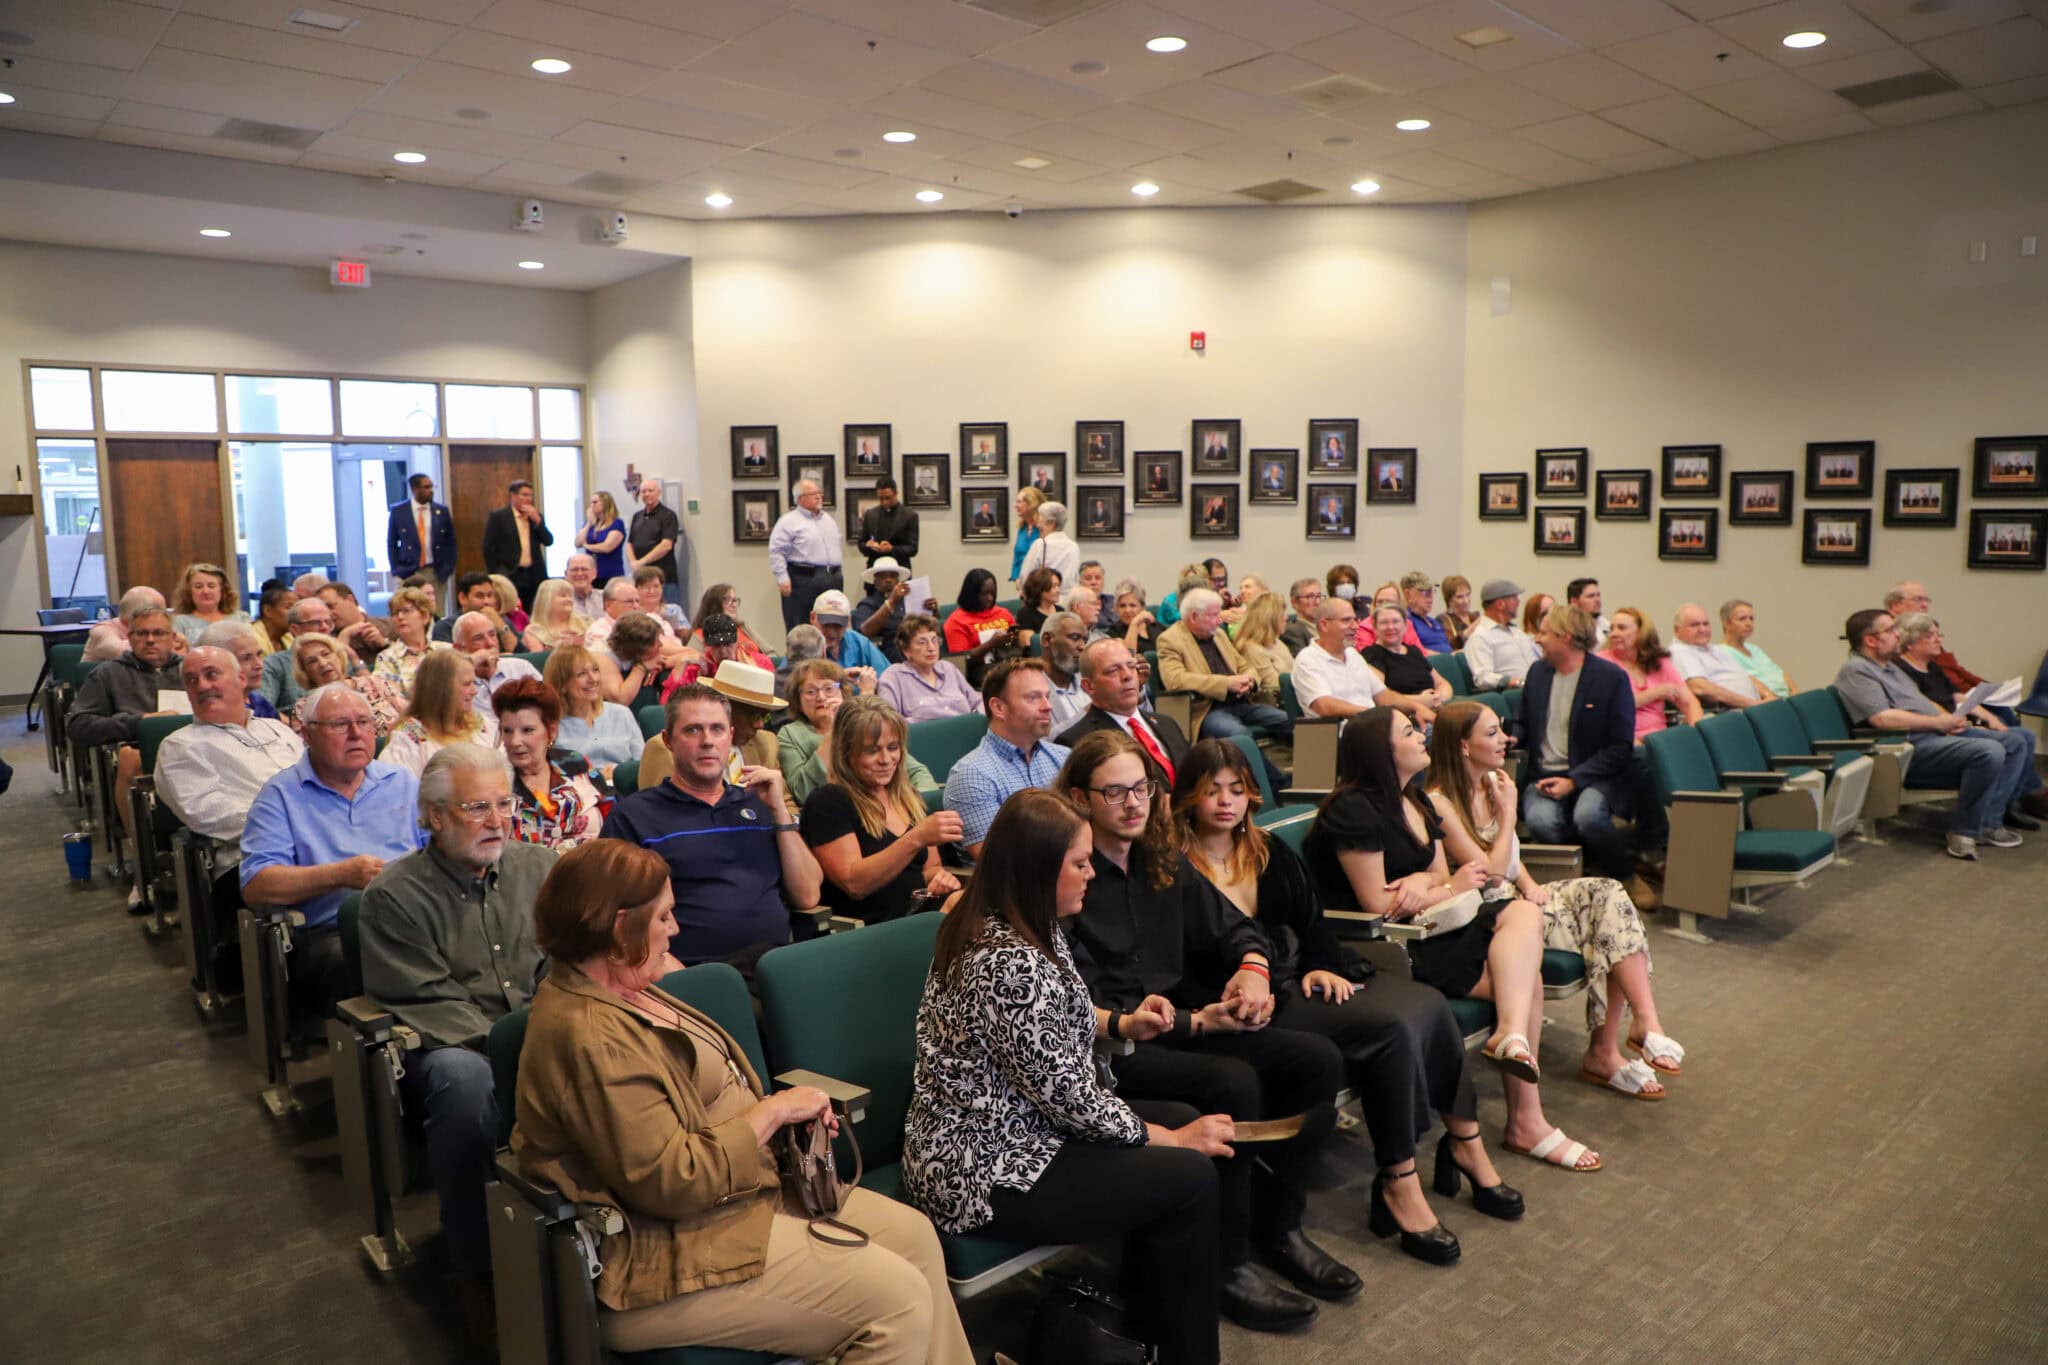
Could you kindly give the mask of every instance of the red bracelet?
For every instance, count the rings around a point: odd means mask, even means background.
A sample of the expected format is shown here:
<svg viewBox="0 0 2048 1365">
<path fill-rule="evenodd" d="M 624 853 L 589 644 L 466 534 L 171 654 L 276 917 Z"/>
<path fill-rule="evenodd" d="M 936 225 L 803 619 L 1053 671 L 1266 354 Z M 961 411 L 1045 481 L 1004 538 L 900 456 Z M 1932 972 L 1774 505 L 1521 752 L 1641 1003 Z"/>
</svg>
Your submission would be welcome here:
<svg viewBox="0 0 2048 1365">
<path fill-rule="evenodd" d="M 1270 972 L 1266 964 L 1252 961 L 1245 961 L 1240 964 L 1239 971 L 1254 971 L 1270 982 Z"/>
</svg>

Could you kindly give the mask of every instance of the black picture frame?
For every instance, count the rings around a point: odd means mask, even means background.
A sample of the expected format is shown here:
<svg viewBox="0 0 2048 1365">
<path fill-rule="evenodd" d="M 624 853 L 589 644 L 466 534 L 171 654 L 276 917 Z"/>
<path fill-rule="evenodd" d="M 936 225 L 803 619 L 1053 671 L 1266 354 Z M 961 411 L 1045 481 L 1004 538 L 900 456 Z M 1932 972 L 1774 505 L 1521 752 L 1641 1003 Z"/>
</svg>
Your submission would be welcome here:
<svg viewBox="0 0 2048 1365">
<path fill-rule="evenodd" d="M 1478 516 L 1480 520 L 1512 521 L 1527 519 L 1529 508 L 1528 487 L 1529 475 L 1525 473 L 1481 473 L 1478 477 Z"/>
<path fill-rule="evenodd" d="M 781 514 L 779 489 L 774 486 L 754 486 L 732 491 L 732 530 L 734 544 L 740 545 L 768 543 L 774 525 Z"/>
<path fill-rule="evenodd" d="M 1307 471 L 1310 477 L 1325 477 L 1335 475 L 1356 475 L 1359 471 L 1359 421 L 1355 419 L 1311 419 L 1308 425 L 1308 458 Z"/>
<path fill-rule="evenodd" d="M 894 472 L 892 426 L 886 423 L 844 424 L 843 431 L 844 478 L 850 483 L 856 479 L 871 481 Z"/>
<path fill-rule="evenodd" d="M 1651 514 L 1653 477 L 1651 469 L 1603 470 L 1596 473 L 1594 511 L 1595 519 L 1610 521 L 1649 521 Z"/>
<path fill-rule="evenodd" d="M 1248 501 L 1254 505 L 1291 505 L 1298 502 L 1301 451 L 1291 448 L 1273 448 L 1251 450 L 1251 486 Z"/>
<path fill-rule="evenodd" d="M 1770 471 L 1734 471 L 1729 476 L 1728 522 L 1732 526 L 1790 526 L 1793 522 L 1793 473 L 1789 470 Z"/>
<path fill-rule="evenodd" d="M 965 543 L 1008 543 L 1010 539 L 1010 514 L 1013 495 L 1005 486 L 962 486 L 960 502 L 960 538 Z M 985 524 L 977 524 L 985 511 L 988 515 Z"/>
<path fill-rule="evenodd" d="M 1189 490 L 1189 534 L 1191 539 L 1234 539 L 1239 536 L 1241 524 L 1240 502 L 1241 488 L 1237 483 L 1193 483 Z"/>
<path fill-rule="evenodd" d="M 1976 497 L 2048 497 L 2048 435 L 1976 438 L 1974 442 L 1972 490 Z"/>
<path fill-rule="evenodd" d="M 1973 508 L 1970 516 L 1967 567 L 1971 569 L 2041 571 L 2048 566 L 2048 510 L 2034 509 Z M 2013 536 L 2024 536 L 2024 545 L 1993 551 L 1990 547 L 1994 539 L 2002 537 L 2009 541 Z"/>
<path fill-rule="evenodd" d="M 1036 487 L 1050 501 L 1067 503 L 1067 457 L 1065 452 L 1054 451 L 1050 452 L 1020 452 L 1017 457 L 1017 490 Z"/>
<path fill-rule="evenodd" d="M 1885 474 L 1882 524 L 1887 527 L 1953 528 L 1958 526 L 1960 471 L 1954 468 L 1888 469 Z"/>
<path fill-rule="evenodd" d="M 819 482 L 823 495 L 822 505 L 827 508 L 837 507 L 837 462 L 829 455 L 793 455 L 788 458 L 785 485 L 790 507 L 796 506 L 795 486 L 806 478 Z"/>
<path fill-rule="evenodd" d="M 1312 540 L 1349 540 L 1357 538 L 1357 486 L 1350 482 L 1310 482 L 1306 489 L 1306 536 Z"/>
<path fill-rule="evenodd" d="M 846 503 L 843 527 L 848 544 L 857 544 L 862 517 L 867 510 L 879 506 L 879 495 L 873 485 L 857 488 L 850 486 L 845 489 Z"/>
<path fill-rule="evenodd" d="M 1077 540 L 1106 541 L 1123 541 L 1125 523 L 1124 486 L 1120 483 L 1109 484 L 1082 484 L 1077 486 L 1077 505 L 1075 510 L 1074 535 Z"/>
<path fill-rule="evenodd" d="M 1191 425 L 1191 471 L 1195 476 L 1220 475 L 1239 476 L 1242 471 L 1242 450 L 1241 421 L 1237 419 L 1195 419 Z"/>
<path fill-rule="evenodd" d="M 1076 421 L 1075 428 L 1074 472 L 1077 479 L 1084 476 L 1112 476 L 1120 478 L 1125 474 L 1124 441 L 1124 423 L 1120 420 L 1110 421 Z"/>
<path fill-rule="evenodd" d="M 1722 486 L 1722 447 L 1717 444 L 1666 446 L 1662 448 L 1659 496 L 1664 499 L 1683 498 L 1720 498 Z"/>
<path fill-rule="evenodd" d="M 1586 552 L 1586 508 L 1582 506 L 1539 506 L 1535 511 L 1533 526 L 1533 546 L 1535 554 L 1551 556 L 1584 556 Z"/>
<path fill-rule="evenodd" d="M 1366 502 L 1371 505 L 1414 505 L 1417 499 L 1416 482 L 1418 453 L 1415 448 L 1370 448 L 1364 455 L 1365 474 L 1364 483 Z"/>
<path fill-rule="evenodd" d="M 903 472 L 898 482 L 900 494 L 905 505 L 914 508 L 943 508 L 951 505 L 951 456 L 945 452 L 917 454 L 906 454 L 903 458 Z"/>
<path fill-rule="evenodd" d="M 1589 453 L 1586 448 L 1538 448 L 1534 457 L 1534 491 L 1537 499 L 1581 497 L 1586 496 Z"/>
<path fill-rule="evenodd" d="M 1182 501 L 1185 477 L 1186 453 L 1178 450 L 1137 451 L 1133 456 L 1132 483 L 1132 505 L 1136 507 L 1159 506 L 1179 506 Z"/>
<path fill-rule="evenodd" d="M 780 482 L 779 430 L 776 426 L 736 426 L 730 427 L 731 477 L 735 482 L 754 481 Z"/>
<path fill-rule="evenodd" d="M 1683 561 L 1715 561 L 1718 556 L 1718 531 L 1720 508 L 1687 506 L 1659 509 L 1657 555 L 1660 560 Z"/>
<path fill-rule="evenodd" d="M 1009 474 L 1009 455 L 1007 422 L 966 423 L 959 423 L 960 477 L 963 483 L 970 478 L 1007 478 Z"/>
<path fill-rule="evenodd" d="M 1868 498 L 1872 495 L 1876 454 L 1874 441 L 1807 442 L 1804 485 L 1804 495 L 1808 500 Z"/>
<path fill-rule="evenodd" d="M 1801 554 L 1801 562 L 1810 565 L 1866 566 L 1870 563 L 1871 513 L 1870 508 L 1829 508 L 1819 509 L 1808 507 L 1804 512 Z"/>
</svg>

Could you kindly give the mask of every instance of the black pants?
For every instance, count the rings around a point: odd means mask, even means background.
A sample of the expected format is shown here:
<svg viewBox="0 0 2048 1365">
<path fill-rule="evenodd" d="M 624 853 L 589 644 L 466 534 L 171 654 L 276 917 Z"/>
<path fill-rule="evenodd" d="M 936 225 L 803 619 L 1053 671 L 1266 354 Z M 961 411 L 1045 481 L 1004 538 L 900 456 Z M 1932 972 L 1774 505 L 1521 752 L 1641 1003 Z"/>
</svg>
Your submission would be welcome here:
<svg viewBox="0 0 2048 1365">
<path fill-rule="evenodd" d="M 1433 1127 L 1436 1112 L 1476 1119 L 1476 1102 L 1461 1031 L 1443 994 L 1414 980 L 1377 973 L 1339 1006 L 1321 995 L 1304 999 L 1297 982 L 1278 992 L 1274 1023 L 1329 1038 L 1343 1055 L 1346 1082 L 1358 1097 L 1379 1167 L 1388 1167 L 1415 1157 L 1419 1140 Z"/>
<path fill-rule="evenodd" d="M 289 1000 L 294 1011 L 305 1018 L 320 1021 L 320 1029 L 324 1032 L 324 1021 L 332 1017 L 337 1003 L 352 993 L 337 926 L 330 924 L 319 928 L 301 927 L 291 930 L 291 950 L 286 956 Z"/>
<path fill-rule="evenodd" d="M 1341 1081 L 1342 1061 L 1336 1046 L 1323 1036 L 1270 1026 L 1257 1032 L 1138 1042 L 1133 1053 L 1113 1060 L 1120 1094 L 1128 1100 L 1171 1100 L 1194 1106 L 1200 1114 L 1227 1113 L 1240 1121 L 1306 1113 L 1310 1118 L 1299 1137 L 1283 1142 L 1240 1145 L 1235 1158 L 1218 1164 L 1221 1186 L 1220 1264 L 1228 1270 L 1246 1261 L 1253 1235 L 1267 1242 L 1299 1227 L 1306 1205 L 1305 1162 L 1333 1125 L 1333 1097 Z"/>
<path fill-rule="evenodd" d="M 791 563 L 787 566 L 792 592 L 781 600 L 782 618 L 786 631 L 808 621 L 817 597 L 826 590 L 843 589 L 841 569 L 837 566 L 822 566 Z"/>
<path fill-rule="evenodd" d="M 1219 1360 L 1218 1163 L 1182 1148 L 1126 1147 L 1069 1140 L 1028 1192 L 994 1188 L 989 1199 L 995 1220 L 978 1231 L 1003 1240 L 1028 1244 L 1089 1242 L 1121 1235 L 1125 1240 L 1121 1282 L 1134 1333 L 1159 1347 L 1162 1365 L 1214 1365 Z M 1157 1101 L 1133 1101 L 1132 1108 L 1149 1123 L 1178 1128 L 1198 1117 L 1193 1107 Z"/>
<path fill-rule="evenodd" d="M 523 569 L 515 566 L 508 569 L 505 574 L 513 583 L 518 593 L 522 609 L 531 611 L 533 600 L 539 586 L 547 577 L 546 566 L 541 557 L 541 546 L 535 545 L 534 563 Z"/>
</svg>

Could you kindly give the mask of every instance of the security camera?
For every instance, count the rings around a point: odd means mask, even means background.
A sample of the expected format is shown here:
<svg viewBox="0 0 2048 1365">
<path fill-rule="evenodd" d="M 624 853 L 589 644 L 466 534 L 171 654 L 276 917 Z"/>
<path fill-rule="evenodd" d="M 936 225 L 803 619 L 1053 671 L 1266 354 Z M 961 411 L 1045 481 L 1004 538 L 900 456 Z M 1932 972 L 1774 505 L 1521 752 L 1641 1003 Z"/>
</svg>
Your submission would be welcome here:
<svg viewBox="0 0 2048 1365">
<path fill-rule="evenodd" d="M 613 244 L 625 242 L 628 238 L 628 221 L 625 213 L 612 213 L 600 221 L 599 236 L 602 241 Z"/>
<path fill-rule="evenodd" d="M 515 209 L 513 229 L 532 233 L 542 231 L 544 226 L 544 208 L 541 200 L 535 199 L 528 199 L 519 202 Z"/>
<path fill-rule="evenodd" d="M 1015 220 L 1022 217 L 1024 210 L 1020 203 L 1013 201 L 1005 205 L 1004 212 L 1009 219 Z"/>
</svg>

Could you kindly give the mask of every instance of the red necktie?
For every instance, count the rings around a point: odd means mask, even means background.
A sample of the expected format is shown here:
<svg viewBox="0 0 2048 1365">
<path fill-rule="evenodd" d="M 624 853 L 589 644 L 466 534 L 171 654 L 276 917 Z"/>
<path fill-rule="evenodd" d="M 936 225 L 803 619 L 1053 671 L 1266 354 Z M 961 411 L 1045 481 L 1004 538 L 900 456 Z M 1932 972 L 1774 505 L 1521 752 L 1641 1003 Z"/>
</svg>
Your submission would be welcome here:
<svg viewBox="0 0 2048 1365">
<path fill-rule="evenodd" d="M 1130 724 L 1130 733 L 1155 764 L 1163 771 L 1167 783 L 1170 787 L 1175 780 L 1175 770 L 1162 748 L 1154 739 L 1145 724 L 1134 714 Z"/>
</svg>

